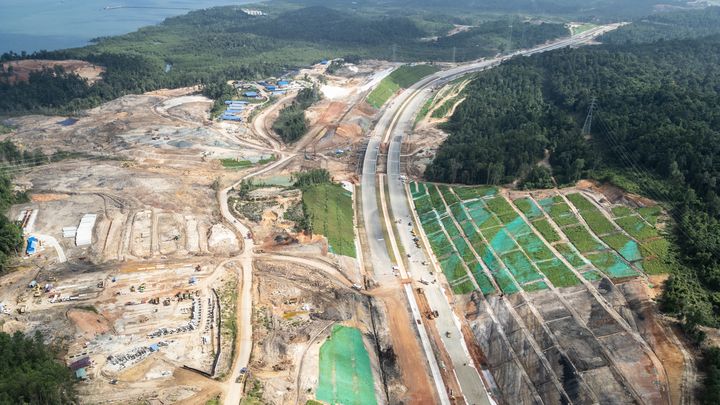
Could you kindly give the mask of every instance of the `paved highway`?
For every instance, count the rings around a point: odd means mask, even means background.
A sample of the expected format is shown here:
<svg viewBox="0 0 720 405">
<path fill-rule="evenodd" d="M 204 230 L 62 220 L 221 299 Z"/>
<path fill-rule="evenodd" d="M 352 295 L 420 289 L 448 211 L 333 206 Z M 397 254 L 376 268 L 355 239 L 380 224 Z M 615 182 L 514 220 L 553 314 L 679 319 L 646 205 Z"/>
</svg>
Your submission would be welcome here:
<svg viewBox="0 0 720 405">
<path fill-rule="evenodd" d="M 415 115 L 435 87 L 441 86 L 463 75 L 497 66 L 503 61 L 515 56 L 533 54 L 587 43 L 602 33 L 615 29 L 619 25 L 609 25 L 587 31 L 579 35 L 501 57 L 462 65 L 430 75 L 403 92 L 390 104 L 378 122 L 372 134 L 363 166 L 362 185 L 363 211 L 373 264 L 377 275 L 384 276 L 389 266 L 390 261 L 383 235 L 376 198 L 376 171 L 380 141 L 388 145 L 387 181 L 393 220 L 400 220 L 398 227 L 398 237 L 405 251 L 410 254 L 407 269 L 409 275 L 416 281 L 434 279 L 433 269 L 421 264 L 429 261 L 422 250 L 416 247 L 409 232 L 411 228 L 408 223 L 414 222 L 407 200 L 406 192 L 400 178 L 400 160 L 401 144 L 404 137 L 411 133 Z M 489 397 L 479 373 L 473 362 L 461 333 L 461 321 L 456 317 L 440 283 L 435 283 L 423 287 L 429 303 L 441 315 L 434 320 L 446 350 L 449 355 L 463 395 L 468 404 L 489 404 L 493 402 Z M 434 362 L 426 352 L 431 367 Z M 414 299 L 410 294 L 411 307 Z M 381 204 L 386 205 L 386 200 L 382 199 Z"/>
</svg>

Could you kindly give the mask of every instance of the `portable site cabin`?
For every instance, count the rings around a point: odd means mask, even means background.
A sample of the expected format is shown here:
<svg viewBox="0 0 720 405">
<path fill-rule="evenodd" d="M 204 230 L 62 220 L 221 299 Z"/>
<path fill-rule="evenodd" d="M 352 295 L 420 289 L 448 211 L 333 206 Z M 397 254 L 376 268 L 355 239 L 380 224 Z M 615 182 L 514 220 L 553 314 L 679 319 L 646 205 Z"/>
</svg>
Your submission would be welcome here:
<svg viewBox="0 0 720 405">
<path fill-rule="evenodd" d="M 281 80 L 283 81 L 278 81 L 278 83 L 277 83 L 279 87 L 287 87 L 289 85 L 289 81 Z"/>
<path fill-rule="evenodd" d="M 92 362 L 91 361 L 90 357 L 86 356 L 70 364 L 69 368 L 74 371 L 83 368 L 90 366 Z"/>
<path fill-rule="evenodd" d="M 29 255 L 33 255 L 37 252 L 37 248 L 38 242 L 37 238 L 33 236 L 32 236 L 28 238 L 27 243 L 26 253 Z"/>
<path fill-rule="evenodd" d="M 92 234 L 95 223 L 97 216 L 96 214 L 87 214 L 82 217 L 79 225 L 76 232 L 76 246 L 86 246 L 92 244 Z"/>
<path fill-rule="evenodd" d="M 75 371 L 75 375 L 78 380 L 87 380 L 88 378 L 87 372 L 85 368 L 80 368 Z"/>
<path fill-rule="evenodd" d="M 253 91 L 249 91 L 244 93 L 244 96 L 250 98 L 254 98 L 258 96 L 258 93 Z"/>
<path fill-rule="evenodd" d="M 274 91 L 278 88 L 274 85 L 265 85 L 265 88 L 269 91 Z"/>
</svg>

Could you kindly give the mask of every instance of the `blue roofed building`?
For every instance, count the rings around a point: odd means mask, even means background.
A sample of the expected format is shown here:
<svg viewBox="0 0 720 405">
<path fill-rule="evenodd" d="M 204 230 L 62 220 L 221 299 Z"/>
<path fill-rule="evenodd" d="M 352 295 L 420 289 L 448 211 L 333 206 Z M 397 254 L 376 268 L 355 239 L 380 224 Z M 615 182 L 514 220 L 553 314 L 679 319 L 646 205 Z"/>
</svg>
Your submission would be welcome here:
<svg viewBox="0 0 720 405">
<path fill-rule="evenodd" d="M 33 255 L 37 252 L 38 242 L 37 238 L 33 236 L 32 236 L 28 238 L 27 243 L 26 253 L 29 255 Z"/>
</svg>

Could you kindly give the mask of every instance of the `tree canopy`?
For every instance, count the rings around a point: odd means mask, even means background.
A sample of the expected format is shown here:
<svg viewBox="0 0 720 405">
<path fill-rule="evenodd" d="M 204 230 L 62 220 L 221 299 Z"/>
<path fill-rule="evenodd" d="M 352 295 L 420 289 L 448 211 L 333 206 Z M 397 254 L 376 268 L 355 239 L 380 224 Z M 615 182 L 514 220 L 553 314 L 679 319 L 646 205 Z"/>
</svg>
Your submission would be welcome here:
<svg viewBox="0 0 720 405">
<path fill-rule="evenodd" d="M 48 347 L 44 345 L 40 334 L 36 334 L 33 338 L 29 338 L 17 331 L 13 336 L 0 332 L 0 404 L 13 405 L 17 404 L 50 405 L 72 404 L 76 402 L 73 387 L 74 378 L 70 370 L 56 360 L 54 354 Z"/>
</svg>

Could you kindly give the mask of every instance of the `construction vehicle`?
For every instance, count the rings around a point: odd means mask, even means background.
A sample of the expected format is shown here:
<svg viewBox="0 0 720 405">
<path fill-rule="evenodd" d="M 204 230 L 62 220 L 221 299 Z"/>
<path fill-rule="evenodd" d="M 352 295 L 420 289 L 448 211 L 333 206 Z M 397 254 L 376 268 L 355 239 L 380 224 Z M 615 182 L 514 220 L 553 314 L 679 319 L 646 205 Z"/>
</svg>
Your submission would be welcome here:
<svg viewBox="0 0 720 405">
<path fill-rule="evenodd" d="M 100 281 L 99 283 L 98 281 L 97 288 L 103 288 L 104 286 L 104 281 Z"/>
<path fill-rule="evenodd" d="M 363 288 L 360 285 L 356 284 L 352 284 L 352 288 L 355 290 L 359 291 Z"/>
<path fill-rule="evenodd" d="M 130 289 L 131 292 L 135 292 L 135 286 L 131 286 Z"/>
<path fill-rule="evenodd" d="M 138 290 L 140 293 L 144 292 L 146 285 L 145 287 L 145 283 L 144 283 L 140 285 Z"/>
<path fill-rule="evenodd" d="M 42 288 L 38 285 L 36 285 L 33 289 L 33 297 L 40 297 L 42 294 Z"/>
</svg>

